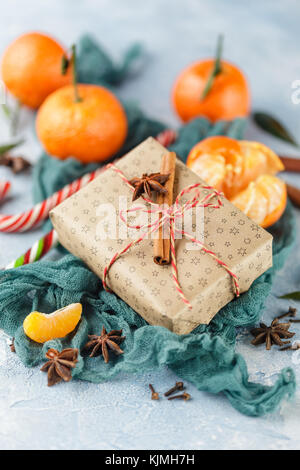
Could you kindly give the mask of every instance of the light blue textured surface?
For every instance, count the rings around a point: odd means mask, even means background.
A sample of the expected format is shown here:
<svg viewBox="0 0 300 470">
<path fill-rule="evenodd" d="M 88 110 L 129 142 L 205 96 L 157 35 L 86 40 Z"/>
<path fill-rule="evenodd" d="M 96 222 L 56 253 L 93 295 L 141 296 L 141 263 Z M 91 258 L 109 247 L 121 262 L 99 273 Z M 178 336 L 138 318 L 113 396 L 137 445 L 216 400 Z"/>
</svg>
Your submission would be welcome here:
<svg viewBox="0 0 300 470">
<path fill-rule="evenodd" d="M 84 32 L 89 31 L 117 57 L 133 41 L 141 39 L 148 51 L 147 62 L 142 72 L 124 85 L 121 91 L 123 97 L 139 101 L 147 114 L 176 126 L 178 122 L 172 111 L 169 98 L 171 86 L 177 73 L 190 62 L 213 53 L 217 33 L 225 33 L 225 57 L 238 64 L 246 73 L 250 82 L 253 98 L 253 107 L 269 111 L 279 116 L 296 137 L 300 134 L 299 105 L 293 104 L 291 98 L 293 80 L 300 79 L 298 54 L 300 5 L 296 1 L 264 2 L 253 1 L 246 6 L 244 2 L 204 1 L 195 0 L 177 1 L 152 0 L 148 2 L 111 0 L 27 0 L 25 9 L 23 0 L 10 0 L 0 17 L 0 53 L 14 37 L 27 30 L 38 29 L 54 34 L 66 44 L 70 44 Z M 163 392 L 177 379 L 168 369 L 143 375 L 119 377 L 111 382 L 99 385 L 76 382 L 47 389 L 45 376 L 36 369 L 24 369 L 16 356 L 10 353 L 7 338 L 0 336 L 0 449 L 95 449 L 143 449 L 285 449 L 300 448 L 300 391 L 292 403 L 285 403 L 277 413 L 263 418 L 248 418 L 235 411 L 223 397 L 215 397 L 188 387 L 194 399 L 187 403 L 161 401 L 155 403 L 149 399 L 148 382 L 154 383 L 158 391 Z M 300 378 L 300 357 L 297 353 L 269 351 L 251 346 L 249 332 L 241 330 L 238 337 L 238 349 L 247 361 L 252 380 L 268 384 L 274 381 L 276 373 L 284 367 L 292 365 Z M 264 318 L 266 322 L 288 307 L 289 302 L 277 300 L 276 295 L 300 288 L 299 242 L 294 254 L 277 277 L 272 294 L 268 299 Z M 5 211 L 15 212 L 31 206 L 31 174 L 13 177 L 6 169 L 0 168 L 0 179 L 8 177 L 13 182 L 12 203 L 5 205 Z M 25 234 L 0 235 L 0 267 L 27 249 L 39 235 L 39 230 Z M 30 112 L 23 112 L 22 121 L 26 143 L 20 151 L 34 162 L 41 150 L 33 135 Z M 291 148 L 249 126 L 246 136 L 250 139 L 262 140 L 280 153 L 298 154 Z M 8 140 L 8 128 L 1 115 L 0 141 Z M 284 175 L 287 179 L 300 187 L 300 176 Z M 300 325 L 293 328 L 300 340 Z M 300 226 L 299 211 L 296 217 Z"/>
</svg>

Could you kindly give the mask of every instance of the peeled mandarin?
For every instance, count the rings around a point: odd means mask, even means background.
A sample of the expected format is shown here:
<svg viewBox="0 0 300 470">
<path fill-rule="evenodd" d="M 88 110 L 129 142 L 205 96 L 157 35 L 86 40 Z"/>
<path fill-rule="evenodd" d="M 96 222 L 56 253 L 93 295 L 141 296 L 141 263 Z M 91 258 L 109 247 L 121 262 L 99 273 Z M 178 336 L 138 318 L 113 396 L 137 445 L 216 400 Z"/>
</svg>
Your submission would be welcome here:
<svg viewBox="0 0 300 470">
<path fill-rule="evenodd" d="M 82 305 L 79 303 L 74 303 L 60 309 L 50 314 L 46 314 L 35 311 L 29 314 L 25 319 L 23 323 L 24 331 L 27 336 L 34 341 L 40 343 L 44 343 L 49 340 L 64 337 L 75 329 L 81 318 L 82 310 Z"/>
<path fill-rule="evenodd" d="M 250 182 L 254 180 L 261 175 L 266 174 L 274 175 L 279 172 L 284 170 L 284 166 L 279 158 L 273 151 L 263 144 L 256 142 L 244 141 L 240 141 L 224 136 L 214 136 L 203 140 L 194 146 L 190 152 L 187 161 L 187 166 L 190 168 L 208 183 L 217 189 L 223 191 L 226 197 L 230 199 L 246 188 Z"/>
<path fill-rule="evenodd" d="M 269 148 L 262 143 L 247 141 L 240 141 L 224 136 L 212 136 L 201 141 L 192 148 L 187 159 L 187 166 L 191 169 L 210 185 L 222 192 L 234 204 L 252 219 L 265 228 L 275 223 L 281 216 L 286 206 L 287 194 L 285 183 L 274 176 L 279 172 L 284 170 L 284 166 L 279 157 Z"/>
</svg>

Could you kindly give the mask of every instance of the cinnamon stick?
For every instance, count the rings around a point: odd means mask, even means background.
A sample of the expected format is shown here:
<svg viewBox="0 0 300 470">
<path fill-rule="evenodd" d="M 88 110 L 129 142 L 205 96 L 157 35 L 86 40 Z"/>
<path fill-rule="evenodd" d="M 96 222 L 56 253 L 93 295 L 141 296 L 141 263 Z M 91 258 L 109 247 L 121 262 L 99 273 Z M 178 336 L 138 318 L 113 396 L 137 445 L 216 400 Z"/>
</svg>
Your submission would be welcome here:
<svg viewBox="0 0 300 470">
<path fill-rule="evenodd" d="M 285 171 L 296 172 L 300 172 L 300 160 L 299 158 L 295 158 L 284 156 L 279 156 L 285 168 Z"/>
<path fill-rule="evenodd" d="M 300 208 L 300 189 L 296 188 L 295 187 L 288 184 L 287 185 L 287 192 L 289 197 L 294 204 L 295 205 Z"/>
<path fill-rule="evenodd" d="M 171 206 L 173 203 L 173 191 L 175 175 L 176 163 L 176 156 L 175 152 L 169 152 L 163 155 L 161 164 L 160 173 L 163 174 L 168 174 L 170 175 L 167 181 L 164 186 L 168 192 L 165 194 L 158 194 L 156 202 L 161 205 L 166 205 Z M 158 232 L 158 238 L 154 240 L 154 262 L 159 265 L 166 265 L 170 263 L 170 238 L 164 238 L 163 228 L 160 228 Z"/>
</svg>

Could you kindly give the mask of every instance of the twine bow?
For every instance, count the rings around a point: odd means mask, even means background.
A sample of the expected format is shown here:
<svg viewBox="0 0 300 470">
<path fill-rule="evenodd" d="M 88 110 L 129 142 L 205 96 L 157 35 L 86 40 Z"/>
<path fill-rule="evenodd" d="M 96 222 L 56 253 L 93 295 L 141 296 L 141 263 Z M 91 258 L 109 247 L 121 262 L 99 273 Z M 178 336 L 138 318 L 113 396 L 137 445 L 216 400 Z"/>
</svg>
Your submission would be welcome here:
<svg viewBox="0 0 300 470">
<path fill-rule="evenodd" d="M 183 220 L 185 212 L 197 207 L 219 209 L 223 204 L 221 198 L 223 194 L 212 187 L 201 183 L 195 183 L 183 189 L 177 196 L 174 205 L 165 208 L 143 196 L 145 202 L 150 204 L 151 208 L 146 208 L 142 205 L 126 210 L 126 214 L 133 213 L 137 214 L 141 212 L 149 214 L 156 214 L 159 216 L 154 221 L 148 224 L 140 225 L 130 225 L 123 215 L 123 210 L 119 215 L 120 219 L 125 223 L 128 228 L 142 231 L 142 235 L 128 244 L 124 249 L 119 252 L 115 253 L 108 265 L 104 268 L 103 279 L 103 286 L 106 291 L 111 291 L 107 284 L 107 277 L 110 269 L 117 259 L 128 251 L 132 247 L 139 244 L 147 237 L 169 224 L 171 257 L 172 276 L 178 293 L 185 304 L 191 309 L 192 306 L 182 291 L 178 278 L 178 273 L 175 246 L 175 235 L 178 233 L 200 247 L 204 252 L 208 254 L 229 273 L 233 281 L 235 294 L 238 298 L 240 291 L 237 276 L 230 269 L 227 264 L 220 260 L 214 252 L 205 247 L 204 243 L 194 237 L 184 229 L 176 227 L 176 220 Z M 132 192 L 134 189 L 121 170 L 112 164 L 107 166 L 117 173 L 129 188 Z M 195 190 L 195 194 L 191 199 L 184 203 L 180 203 L 183 196 L 190 193 Z M 200 189 L 209 191 L 206 195 L 201 198 L 201 193 Z M 212 202 L 212 198 L 216 198 L 216 202 Z"/>
</svg>

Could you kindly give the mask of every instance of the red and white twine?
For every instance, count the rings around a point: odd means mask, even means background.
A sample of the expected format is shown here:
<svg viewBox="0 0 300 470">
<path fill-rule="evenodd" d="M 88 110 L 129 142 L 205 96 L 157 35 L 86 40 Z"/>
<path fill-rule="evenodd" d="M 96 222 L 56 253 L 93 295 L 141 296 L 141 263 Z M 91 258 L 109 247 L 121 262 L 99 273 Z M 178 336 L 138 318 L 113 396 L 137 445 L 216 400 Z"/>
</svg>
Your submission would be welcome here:
<svg viewBox="0 0 300 470">
<path fill-rule="evenodd" d="M 210 186 L 197 183 L 186 187 L 177 196 L 175 202 L 172 206 L 165 208 L 144 197 L 145 202 L 151 205 L 146 210 L 144 205 L 134 207 L 126 211 L 126 214 L 143 212 L 149 214 L 157 214 L 156 221 L 143 225 L 130 225 L 121 211 L 119 218 L 126 224 L 128 228 L 140 230 L 143 235 L 132 241 L 123 249 L 119 252 L 115 253 L 108 265 L 104 268 L 103 279 L 103 285 L 105 290 L 110 291 L 107 281 L 109 270 L 116 261 L 120 257 L 133 247 L 139 244 L 148 236 L 169 224 L 170 234 L 171 263 L 173 280 L 175 284 L 176 289 L 182 300 L 189 308 L 193 307 L 185 296 L 179 283 L 176 257 L 175 242 L 175 234 L 180 234 L 180 238 L 185 237 L 200 247 L 200 249 L 209 255 L 228 272 L 233 281 L 235 293 L 237 297 L 241 294 L 236 274 L 211 250 L 205 247 L 204 243 L 194 237 L 186 231 L 176 227 L 176 220 L 182 220 L 186 211 L 198 207 L 219 209 L 223 204 L 221 198 L 223 194 Z M 121 170 L 112 164 L 107 167 L 115 171 L 129 188 L 133 191 L 134 189 Z M 189 200 L 183 204 L 180 204 L 181 198 L 186 194 L 190 194 L 195 190 L 195 195 Z M 209 191 L 205 196 L 201 197 L 201 190 L 205 190 Z M 211 201 L 214 197 L 216 201 Z"/>
</svg>

